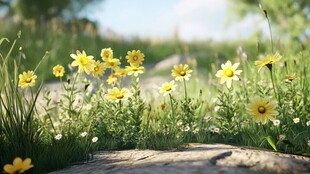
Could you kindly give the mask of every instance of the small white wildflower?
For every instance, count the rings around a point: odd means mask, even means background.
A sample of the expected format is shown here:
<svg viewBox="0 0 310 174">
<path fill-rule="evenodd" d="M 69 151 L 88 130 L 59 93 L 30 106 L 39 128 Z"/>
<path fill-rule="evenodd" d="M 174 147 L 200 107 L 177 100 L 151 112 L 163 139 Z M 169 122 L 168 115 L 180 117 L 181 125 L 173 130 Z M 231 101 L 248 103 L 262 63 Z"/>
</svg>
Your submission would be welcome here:
<svg viewBox="0 0 310 174">
<path fill-rule="evenodd" d="M 179 127 L 183 125 L 182 121 L 178 121 L 177 124 L 178 128 Z"/>
<path fill-rule="evenodd" d="M 82 132 L 81 135 L 83 137 L 87 136 L 88 133 L 86 132 Z"/>
<path fill-rule="evenodd" d="M 284 140 L 286 137 L 286 135 L 282 134 L 280 134 L 279 137 L 280 140 Z"/>
<path fill-rule="evenodd" d="M 289 115 L 290 114 L 293 114 L 295 112 L 294 109 L 292 109 L 288 110 Z"/>
<path fill-rule="evenodd" d="M 93 143 L 96 143 L 98 141 L 98 137 L 93 137 L 92 140 Z"/>
<path fill-rule="evenodd" d="M 280 124 L 280 120 L 274 120 L 273 123 L 274 126 L 279 126 Z"/>
<path fill-rule="evenodd" d="M 310 120 L 305 123 L 307 124 L 305 125 L 310 126 Z"/>
<path fill-rule="evenodd" d="M 55 137 L 56 140 L 60 140 L 62 138 L 62 134 L 57 134 Z"/>
<path fill-rule="evenodd" d="M 219 134 L 220 133 L 220 129 L 216 127 L 214 128 L 214 132 Z"/>
<path fill-rule="evenodd" d="M 187 132 L 191 129 L 190 128 L 189 126 L 185 126 L 184 129 L 185 132 Z"/>
<path fill-rule="evenodd" d="M 212 125 L 213 126 L 211 126 L 207 129 L 211 132 L 214 132 L 214 130 L 216 127 Z"/>
<path fill-rule="evenodd" d="M 300 122 L 300 118 L 294 118 L 293 121 L 295 124 Z"/>
<path fill-rule="evenodd" d="M 195 128 L 193 131 L 194 134 L 197 134 L 199 132 L 199 128 Z"/>
<path fill-rule="evenodd" d="M 203 118 L 205 122 L 210 122 L 208 121 L 212 120 L 212 117 L 210 116 L 207 116 L 203 117 Z"/>
</svg>

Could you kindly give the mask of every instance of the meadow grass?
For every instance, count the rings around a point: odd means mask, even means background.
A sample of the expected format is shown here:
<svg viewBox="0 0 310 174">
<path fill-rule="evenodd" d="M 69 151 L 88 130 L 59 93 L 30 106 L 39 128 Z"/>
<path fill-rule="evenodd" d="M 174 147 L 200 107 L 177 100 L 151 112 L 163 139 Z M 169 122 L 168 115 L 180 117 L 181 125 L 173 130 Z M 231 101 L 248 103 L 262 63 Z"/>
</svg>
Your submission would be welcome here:
<svg viewBox="0 0 310 174">
<path fill-rule="evenodd" d="M 259 148 L 269 149 L 282 152 L 309 156 L 310 148 L 309 85 L 309 51 L 293 51 L 274 46 L 279 55 L 263 46 L 258 47 L 254 44 L 247 45 L 235 53 L 236 47 L 228 49 L 220 53 L 228 55 L 211 54 L 224 47 L 220 44 L 213 48 L 197 43 L 187 47 L 185 43 L 154 44 L 142 41 L 123 43 L 107 40 L 96 40 L 96 37 L 78 32 L 57 35 L 57 30 L 47 35 L 33 24 L 32 28 L 26 25 L 22 35 L 18 34 L 17 41 L 10 42 L 5 38 L 0 40 L 1 51 L 0 120 L 0 166 L 11 164 L 15 157 L 31 158 L 33 167 L 27 169 L 27 173 L 45 173 L 82 161 L 90 160 L 97 150 L 112 150 L 137 148 L 144 149 L 167 149 L 176 148 L 186 143 L 224 143 Z M 175 53 L 198 53 L 205 48 L 210 54 L 199 54 L 191 60 L 162 71 L 158 74 L 149 71 L 142 65 L 157 62 L 159 58 Z M 153 91 L 144 91 L 141 81 L 151 77 L 157 75 L 168 77 L 167 83 L 161 84 Z M 43 79 L 57 79 L 61 85 L 60 98 L 53 98 L 50 90 L 42 89 Z M 42 108 L 36 105 L 40 93 L 42 93 L 44 102 Z M 36 43 L 26 41 L 36 37 Z M 53 28 L 47 25 L 44 29 Z M 103 50 L 107 50 L 107 54 L 103 54 Z M 142 97 L 142 92 L 147 94 Z"/>
</svg>

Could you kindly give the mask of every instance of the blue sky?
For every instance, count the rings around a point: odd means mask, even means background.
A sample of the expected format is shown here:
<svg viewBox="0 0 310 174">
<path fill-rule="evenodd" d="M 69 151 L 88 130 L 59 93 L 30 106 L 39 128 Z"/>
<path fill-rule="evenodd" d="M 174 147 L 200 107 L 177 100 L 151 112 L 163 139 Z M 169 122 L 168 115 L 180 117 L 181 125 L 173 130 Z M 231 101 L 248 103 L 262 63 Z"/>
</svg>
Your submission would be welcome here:
<svg viewBox="0 0 310 174">
<path fill-rule="evenodd" d="M 100 29 L 103 34 L 109 29 L 127 38 L 138 36 L 144 38 L 163 38 L 171 37 L 174 32 L 177 31 L 179 36 L 182 40 L 200 40 L 209 39 L 218 40 L 242 38 L 246 38 L 254 31 L 258 29 L 266 30 L 267 28 L 262 17 L 258 15 L 250 16 L 240 22 L 236 22 L 228 27 L 225 25 L 227 21 L 229 13 L 229 0 L 105 0 L 94 9 L 92 13 L 88 12 L 90 18 L 98 22 Z"/>
</svg>

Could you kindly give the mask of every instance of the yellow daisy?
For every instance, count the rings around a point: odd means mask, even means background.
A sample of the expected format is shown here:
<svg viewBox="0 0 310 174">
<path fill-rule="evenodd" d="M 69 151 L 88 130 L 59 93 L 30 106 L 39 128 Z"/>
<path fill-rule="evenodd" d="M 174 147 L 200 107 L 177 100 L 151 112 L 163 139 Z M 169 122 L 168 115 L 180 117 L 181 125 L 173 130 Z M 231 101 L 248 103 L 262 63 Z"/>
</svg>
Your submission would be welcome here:
<svg viewBox="0 0 310 174">
<path fill-rule="evenodd" d="M 134 75 L 136 77 L 140 74 L 144 73 L 144 69 L 145 70 L 143 66 L 141 66 L 139 67 L 132 64 L 130 65 L 132 66 L 126 66 L 126 70 L 128 75 Z"/>
<path fill-rule="evenodd" d="M 290 82 L 295 81 L 293 80 L 297 79 L 295 72 L 294 74 L 286 75 L 284 79 L 286 80 L 284 81 Z"/>
<path fill-rule="evenodd" d="M 124 88 L 120 89 L 116 87 L 111 88 L 113 89 L 108 89 L 108 94 L 105 95 L 105 96 L 108 100 L 117 102 L 121 101 L 125 101 L 126 100 L 133 95 L 127 88 Z"/>
<path fill-rule="evenodd" d="M 185 80 L 189 80 L 189 77 L 191 77 L 191 74 L 189 74 L 193 71 L 189 69 L 189 65 L 186 64 L 182 65 L 184 64 L 180 64 L 178 65 L 174 65 L 174 68 L 171 70 L 172 74 L 171 74 L 175 79 L 177 81 L 183 81 L 185 78 Z"/>
<path fill-rule="evenodd" d="M 261 122 L 264 124 L 266 124 L 267 120 L 274 120 L 274 116 L 278 115 L 279 114 L 277 110 L 276 112 L 276 105 L 277 105 L 275 101 L 270 101 L 267 97 L 263 98 L 256 96 L 252 98 L 251 98 L 249 103 L 246 108 L 248 114 L 252 115 L 256 121 L 257 122 Z"/>
<path fill-rule="evenodd" d="M 121 77 L 125 77 L 127 74 L 128 73 L 126 69 L 122 68 L 123 69 L 119 69 L 115 71 L 115 73 L 116 75 Z"/>
<path fill-rule="evenodd" d="M 93 72 L 93 76 L 95 77 L 102 76 L 105 72 L 106 68 L 104 64 L 105 63 L 99 62 L 101 61 L 97 61 L 96 60 L 95 65 Z"/>
<path fill-rule="evenodd" d="M 101 54 L 100 55 L 105 62 L 107 59 L 112 59 L 113 57 L 113 50 L 110 48 L 105 48 L 101 50 Z"/>
<path fill-rule="evenodd" d="M 222 84 L 226 82 L 227 87 L 230 88 L 232 83 L 232 80 L 236 80 L 235 81 L 239 80 L 238 76 L 236 76 L 241 74 L 242 70 L 237 70 L 238 67 L 240 63 L 236 63 L 232 65 L 232 63 L 228 60 L 226 63 L 221 65 L 222 70 L 217 71 L 216 76 L 216 77 L 220 78 L 220 84 Z"/>
<path fill-rule="evenodd" d="M 94 70 L 95 66 L 95 60 L 93 60 L 93 56 L 87 56 L 85 52 L 86 51 L 82 51 L 82 53 L 78 50 L 77 49 L 76 54 L 70 54 L 70 56 L 74 59 L 75 59 L 71 64 L 71 66 L 78 66 L 78 72 L 81 73 L 84 71 L 88 74 L 89 74 Z"/>
<path fill-rule="evenodd" d="M 162 84 L 162 86 L 157 89 L 159 89 L 159 93 L 163 93 L 164 97 L 165 96 L 169 94 L 176 89 L 177 85 L 176 85 L 174 80 L 173 80 L 169 82 L 164 82 L 166 83 Z"/>
<path fill-rule="evenodd" d="M 144 54 L 139 50 L 135 51 L 137 50 L 131 50 L 133 51 L 128 51 L 127 54 L 126 58 L 128 63 L 132 64 L 133 65 L 138 66 L 143 63 L 144 59 Z"/>
<path fill-rule="evenodd" d="M 23 161 L 20 157 L 16 157 L 13 162 L 13 164 L 8 164 L 4 165 L 4 167 L 3 168 L 5 173 L 12 174 L 19 173 L 23 173 L 33 167 L 34 165 L 31 164 L 31 159 L 29 158 L 27 158 Z"/>
<path fill-rule="evenodd" d="M 108 77 L 107 82 L 108 84 L 114 86 L 118 79 L 117 80 L 118 76 L 119 75 L 114 74 L 110 74 Z"/>
<path fill-rule="evenodd" d="M 110 68 L 116 71 L 117 70 L 118 70 L 121 63 L 119 59 L 115 58 L 111 59 L 107 59 L 105 60 L 105 64 L 107 68 Z"/>
<path fill-rule="evenodd" d="M 258 72 L 265 66 L 267 66 L 270 70 L 272 66 L 272 64 L 273 64 L 281 59 L 283 57 L 277 52 L 273 55 L 268 55 L 261 60 L 255 61 L 255 65 L 257 65 L 259 67 Z"/>
<path fill-rule="evenodd" d="M 58 64 L 59 65 L 54 66 L 53 69 L 53 73 L 55 76 L 56 77 L 62 77 L 64 75 L 65 71 L 64 67 Z"/>
<path fill-rule="evenodd" d="M 29 71 L 27 72 L 23 72 L 23 74 L 20 74 L 19 77 L 19 85 L 17 86 L 20 86 L 22 88 L 28 87 L 32 87 L 35 86 L 35 81 L 37 77 L 34 73 L 33 71 Z"/>
</svg>

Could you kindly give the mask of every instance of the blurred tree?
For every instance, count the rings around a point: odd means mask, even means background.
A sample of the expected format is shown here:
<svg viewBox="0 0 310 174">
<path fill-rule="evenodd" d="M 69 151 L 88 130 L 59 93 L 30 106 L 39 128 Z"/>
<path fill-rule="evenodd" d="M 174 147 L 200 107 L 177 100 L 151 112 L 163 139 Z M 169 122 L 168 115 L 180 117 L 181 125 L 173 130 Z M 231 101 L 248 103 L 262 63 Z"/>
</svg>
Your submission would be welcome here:
<svg viewBox="0 0 310 174">
<path fill-rule="evenodd" d="M 266 10 L 268 17 L 271 21 L 271 24 L 276 27 L 281 34 L 285 34 L 287 36 L 291 39 L 301 41 L 299 40 L 310 39 L 310 0 L 232 0 L 232 10 L 237 13 L 239 17 L 243 17 L 249 14 L 259 12 L 264 13 L 261 15 L 265 15 L 263 10 Z M 261 3 L 262 9 L 258 8 Z"/>
<path fill-rule="evenodd" d="M 83 9 L 87 6 L 95 3 L 101 1 L 99 0 L 0 0 L 0 6 L 9 8 L 9 13 L 13 13 L 25 19 L 49 19 L 53 17 L 61 17 L 66 19 L 70 19 L 78 17 L 77 16 L 81 11 Z"/>
</svg>

